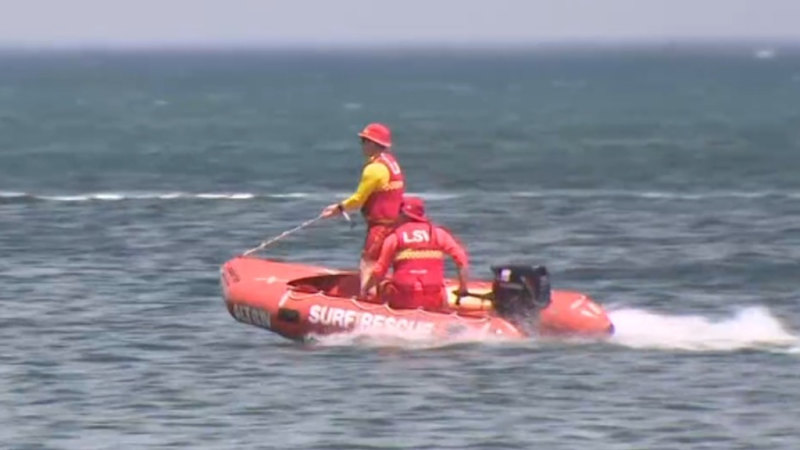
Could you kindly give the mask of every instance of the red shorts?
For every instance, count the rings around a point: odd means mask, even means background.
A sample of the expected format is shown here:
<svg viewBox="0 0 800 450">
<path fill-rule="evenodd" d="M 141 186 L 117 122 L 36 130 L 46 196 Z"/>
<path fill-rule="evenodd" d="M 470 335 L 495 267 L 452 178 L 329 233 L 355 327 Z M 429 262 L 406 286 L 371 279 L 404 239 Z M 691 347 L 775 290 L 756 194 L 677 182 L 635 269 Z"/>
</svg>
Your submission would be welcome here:
<svg viewBox="0 0 800 450">
<path fill-rule="evenodd" d="M 392 225 L 386 225 L 377 224 L 369 226 L 367 232 L 363 250 L 362 253 L 362 258 L 369 261 L 375 261 L 379 258 L 382 245 L 385 239 L 393 232 L 394 228 Z"/>
<path fill-rule="evenodd" d="M 427 310 L 437 311 L 442 309 L 444 302 L 443 292 L 442 289 L 427 289 L 424 291 L 407 288 L 388 282 L 383 285 L 380 296 L 382 300 L 388 303 L 388 306 L 394 309 L 412 309 L 421 308 Z"/>
</svg>

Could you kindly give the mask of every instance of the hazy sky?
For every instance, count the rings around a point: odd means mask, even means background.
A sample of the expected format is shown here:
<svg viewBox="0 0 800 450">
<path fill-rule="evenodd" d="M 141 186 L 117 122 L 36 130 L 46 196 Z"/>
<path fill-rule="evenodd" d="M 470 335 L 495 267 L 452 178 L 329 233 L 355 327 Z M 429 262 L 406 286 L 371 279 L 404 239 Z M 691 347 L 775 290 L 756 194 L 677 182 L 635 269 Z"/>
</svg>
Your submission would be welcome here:
<svg viewBox="0 0 800 450">
<path fill-rule="evenodd" d="M 0 0 L 0 45 L 39 45 L 43 46 L 237 44 L 280 45 L 290 43 L 330 44 L 438 43 L 490 43 L 580 40 L 660 40 L 678 38 L 718 39 L 723 38 L 790 39 L 800 41 L 800 0 L 426 0 L 93 0 Z"/>
</svg>

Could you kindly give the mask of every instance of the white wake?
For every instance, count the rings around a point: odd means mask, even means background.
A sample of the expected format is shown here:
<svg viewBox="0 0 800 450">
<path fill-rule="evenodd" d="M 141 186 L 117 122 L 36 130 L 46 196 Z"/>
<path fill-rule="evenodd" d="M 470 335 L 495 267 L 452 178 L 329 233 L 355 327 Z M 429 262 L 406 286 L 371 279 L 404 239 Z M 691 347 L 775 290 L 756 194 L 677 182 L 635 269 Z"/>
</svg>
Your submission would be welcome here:
<svg viewBox="0 0 800 450">
<path fill-rule="evenodd" d="M 616 332 L 611 342 L 628 347 L 696 351 L 727 351 L 751 348 L 777 348 L 792 352 L 800 351 L 800 339 L 789 331 L 767 308 L 760 306 L 741 308 L 728 317 L 712 318 L 700 315 L 670 315 L 630 308 L 610 311 L 610 317 L 615 326 Z"/>
</svg>

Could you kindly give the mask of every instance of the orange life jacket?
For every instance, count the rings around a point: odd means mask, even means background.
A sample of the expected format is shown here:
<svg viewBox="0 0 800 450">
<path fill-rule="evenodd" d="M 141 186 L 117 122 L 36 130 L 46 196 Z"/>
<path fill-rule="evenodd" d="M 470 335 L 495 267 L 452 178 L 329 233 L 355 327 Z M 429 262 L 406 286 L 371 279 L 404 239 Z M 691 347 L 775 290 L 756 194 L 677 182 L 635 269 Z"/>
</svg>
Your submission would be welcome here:
<svg viewBox="0 0 800 450">
<path fill-rule="evenodd" d="M 397 219 L 399 215 L 405 189 L 404 176 L 402 171 L 394 156 L 387 151 L 383 151 L 373 162 L 381 163 L 388 169 L 390 176 L 388 184 L 379 188 L 373 192 L 362 207 L 362 213 L 369 225 L 384 224 L 393 224 Z"/>
<path fill-rule="evenodd" d="M 392 281 L 399 289 L 404 290 L 431 292 L 442 289 L 445 275 L 444 254 L 435 239 L 435 225 L 428 222 L 415 222 L 405 223 L 397 227 L 394 232 L 397 240 L 397 248 L 393 261 L 393 273 Z"/>
</svg>

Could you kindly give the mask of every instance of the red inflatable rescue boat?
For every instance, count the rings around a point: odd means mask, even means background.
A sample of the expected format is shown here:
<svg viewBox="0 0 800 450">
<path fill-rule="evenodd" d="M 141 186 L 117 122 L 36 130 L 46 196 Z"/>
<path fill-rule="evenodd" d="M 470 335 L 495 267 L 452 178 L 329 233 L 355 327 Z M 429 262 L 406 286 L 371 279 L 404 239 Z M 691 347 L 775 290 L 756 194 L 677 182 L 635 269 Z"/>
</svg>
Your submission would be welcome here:
<svg viewBox="0 0 800 450">
<path fill-rule="evenodd" d="M 221 269 L 221 286 L 228 311 L 236 320 L 272 331 L 287 338 L 302 341 L 325 335 L 350 332 L 385 333 L 400 337 L 440 339 L 457 338 L 461 335 L 482 338 L 522 339 L 534 336 L 560 336 L 601 337 L 610 336 L 614 329 L 604 309 L 587 296 L 579 292 L 551 290 L 546 269 L 541 266 L 536 267 L 516 265 L 492 267 L 495 278 L 491 281 L 474 281 L 469 284 L 470 297 L 456 297 L 457 284 L 455 280 L 447 280 L 448 305 L 437 311 L 391 309 L 378 299 L 356 300 L 359 289 L 359 276 L 357 272 L 335 270 L 303 264 L 279 262 L 250 256 L 239 256 L 225 263 Z"/>
</svg>

